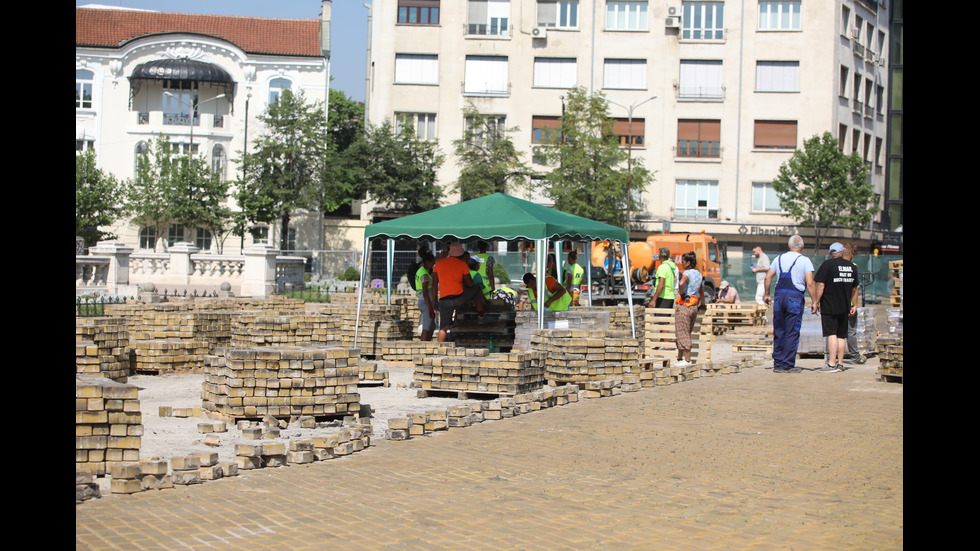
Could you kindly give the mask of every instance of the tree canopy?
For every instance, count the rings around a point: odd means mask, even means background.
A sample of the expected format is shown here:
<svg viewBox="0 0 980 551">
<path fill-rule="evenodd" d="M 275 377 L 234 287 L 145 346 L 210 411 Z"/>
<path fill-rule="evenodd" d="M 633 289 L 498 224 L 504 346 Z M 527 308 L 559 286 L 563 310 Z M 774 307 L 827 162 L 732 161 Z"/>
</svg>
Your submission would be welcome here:
<svg viewBox="0 0 980 551">
<path fill-rule="evenodd" d="M 110 225 L 122 216 L 124 211 L 123 190 L 121 183 L 110 173 L 98 168 L 95 153 L 90 150 L 76 155 L 76 235 L 84 238 L 88 246 L 102 240 L 115 238 L 115 234 L 99 229 Z"/>
<path fill-rule="evenodd" d="M 156 235 L 163 236 L 163 228 L 170 224 L 203 228 L 217 236 L 224 234 L 231 212 L 225 203 L 230 183 L 213 172 L 202 156 L 182 152 L 163 134 L 156 139 L 151 141 L 137 156 L 136 176 L 124 186 L 125 210 L 138 225 L 156 228 Z"/>
<path fill-rule="evenodd" d="M 771 182 L 783 210 L 800 225 L 814 228 L 816 236 L 815 250 L 819 250 L 822 237 L 831 226 L 841 226 L 855 231 L 866 228 L 878 211 L 878 198 L 870 181 L 868 168 L 857 152 L 846 155 L 840 150 L 837 139 L 828 131 L 804 140 L 804 147 L 794 152 L 793 156 L 780 167 L 778 176 Z"/>
<path fill-rule="evenodd" d="M 370 128 L 348 150 L 347 155 L 353 176 L 362 190 L 376 202 L 408 212 L 420 212 L 439 207 L 439 200 L 443 194 L 442 188 L 436 183 L 436 173 L 444 160 L 435 143 L 418 138 L 411 125 L 405 125 L 397 133 L 389 119 L 381 124 Z"/>
<path fill-rule="evenodd" d="M 636 198 L 653 177 L 638 158 L 632 158 L 629 169 L 625 167 L 629 159 L 629 152 L 620 146 L 620 140 L 613 131 L 613 121 L 608 114 L 608 102 L 600 95 L 590 95 L 584 88 L 576 87 L 569 91 L 563 114 L 558 125 L 542 136 L 541 156 L 552 168 L 544 182 L 544 191 L 555 203 L 555 209 L 625 228 L 627 205 L 632 211 L 639 207 Z"/>
<path fill-rule="evenodd" d="M 461 201 L 490 195 L 497 192 L 508 193 L 508 187 L 523 184 L 533 172 L 521 159 L 521 155 L 515 147 L 510 135 L 520 129 L 516 127 L 506 129 L 504 116 L 481 114 L 474 105 L 468 104 L 463 110 L 466 124 L 462 138 L 453 141 L 457 161 L 457 165 L 461 167 L 460 174 L 454 189 L 460 192 Z"/>
<path fill-rule="evenodd" d="M 327 124 L 322 102 L 307 102 L 303 93 L 294 93 L 290 90 L 283 90 L 277 101 L 270 104 L 265 112 L 258 117 L 262 125 L 261 135 L 253 141 L 254 151 L 241 156 L 244 178 L 239 182 L 237 200 L 247 219 L 253 223 L 271 223 L 278 220 L 281 224 L 281 248 L 286 250 L 291 213 L 299 209 L 330 210 L 337 208 L 345 198 L 324 186 L 326 168 L 330 165 L 334 150 L 329 145 L 326 135 Z"/>
</svg>

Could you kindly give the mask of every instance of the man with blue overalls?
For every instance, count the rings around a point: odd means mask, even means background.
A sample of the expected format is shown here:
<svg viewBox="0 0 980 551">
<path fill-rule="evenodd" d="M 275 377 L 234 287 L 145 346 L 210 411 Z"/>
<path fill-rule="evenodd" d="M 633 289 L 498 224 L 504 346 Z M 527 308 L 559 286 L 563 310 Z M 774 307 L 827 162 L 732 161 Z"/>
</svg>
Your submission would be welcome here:
<svg viewBox="0 0 980 551">
<path fill-rule="evenodd" d="M 814 269 L 811 261 L 801 254 L 804 244 L 803 238 L 796 234 L 787 241 L 790 251 L 781 255 L 772 263 L 766 274 L 764 285 L 765 292 L 764 299 L 765 305 L 773 305 L 773 373 L 798 373 L 802 369 L 795 366 L 805 301 L 804 291 L 808 292 L 811 298 L 815 296 Z M 775 302 L 770 293 L 772 278 L 778 274 L 775 292 Z"/>
</svg>

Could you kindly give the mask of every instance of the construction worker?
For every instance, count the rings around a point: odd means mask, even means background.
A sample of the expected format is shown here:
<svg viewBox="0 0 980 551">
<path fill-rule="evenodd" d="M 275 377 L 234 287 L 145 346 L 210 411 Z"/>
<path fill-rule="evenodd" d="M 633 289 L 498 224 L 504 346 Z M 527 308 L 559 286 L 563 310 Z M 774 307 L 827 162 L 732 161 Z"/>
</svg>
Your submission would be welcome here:
<svg viewBox="0 0 980 551">
<path fill-rule="evenodd" d="M 567 311 L 571 302 L 571 296 L 557 280 L 549 275 L 545 276 L 545 297 L 544 306 L 551 311 Z M 528 297 L 533 309 L 537 309 L 537 299 L 535 294 L 536 286 L 536 277 L 530 273 L 526 273 L 523 277 L 523 281 L 527 287 Z"/>
<path fill-rule="evenodd" d="M 489 287 L 490 293 L 484 293 L 487 298 L 491 295 L 496 288 L 494 278 L 494 272 L 495 258 L 487 252 L 489 246 L 486 242 L 481 240 L 477 243 L 478 253 L 474 256 L 480 261 L 479 272 L 484 281 Z"/>
<path fill-rule="evenodd" d="M 571 293 L 571 305 L 579 306 L 579 302 L 581 293 L 581 288 L 584 283 L 585 277 L 585 272 L 583 267 L 577 263 L 578 252 L 574 250 L 568 253 L 568 268 L 564 271 L 565 275 L 564 279 L 565 283 L 564 287 Z"/>
</svg>

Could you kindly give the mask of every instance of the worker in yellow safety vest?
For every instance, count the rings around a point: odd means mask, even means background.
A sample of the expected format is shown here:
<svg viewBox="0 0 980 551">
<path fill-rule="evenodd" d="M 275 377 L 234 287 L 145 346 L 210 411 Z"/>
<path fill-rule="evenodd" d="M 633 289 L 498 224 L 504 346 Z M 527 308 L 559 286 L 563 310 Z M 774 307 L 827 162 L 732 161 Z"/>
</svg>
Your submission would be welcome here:
<svg viewBox="0 0 980 551">
<path fill-rule="evenodd" d="M 571 303 L 571 295 L 565 289 L 556 279 L 550 276 L 546 276 L 545 281 L 545 290 L 546 294 L 544 304 L 547 309 L 551 311 L 567 311 Z M 532 305 L 533 310 L 537 308 L 537 301 L 535 293 L 536 287 L 536 278 L 532 273 L 527 273 L 523 276 L 523 280 L 527 288 L 528 298 Z"/>
<path fill-rule="evenodd" d="M 581 288 L 584 283 L 585 275 L 584 268 L 577 263 L 578 252 L 574 250 L 568 253 L 568 266 L 564 273 L 564 286 L 571 294 L 571 305 L 578 306 L 581 292 Z"/>
</svg>

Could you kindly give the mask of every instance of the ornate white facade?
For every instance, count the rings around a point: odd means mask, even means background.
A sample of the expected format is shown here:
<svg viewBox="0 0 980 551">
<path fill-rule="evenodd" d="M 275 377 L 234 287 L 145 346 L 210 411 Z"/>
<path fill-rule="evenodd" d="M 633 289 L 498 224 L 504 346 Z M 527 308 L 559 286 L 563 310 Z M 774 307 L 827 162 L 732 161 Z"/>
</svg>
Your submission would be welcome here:
<svg viewBox="0 0 980 551">
<path fill-rule="evenodd" d="M 324 102 L 326 95 L 327 58 L 321 46 L 321 20 L 277 20 L 256 18 L 181 14 L 101 8 L 76 8 L 76 149 L 95 149 L 100 167 L 124 180 L 134 177 L 136 152 L 163 133 L 183 153 L 191 147 L 232 182 L 241 175 L 237 159 L 263 130 L 257 118 L 282 89 L 302 90 L 308 100 Z M 191 242 L 205 250 L 216 250 L 216 244 L 197 228 L 172 228 L 167 235 L 151 235 L 151 230 L 120 222 L 112 228 L 120 240 L 137 249 L 159 248 L 174 240 Z M 297 250 L 321 247 L 322 235 L 317 232 L 317 216 L 294 216 Z M 276 246 L 279 228 L 274 224 L 266 229 L 255 228 L 255 235 Z M 226 250 L 239 251 L 239 237 L 231 236 L 223 243 Z M 251 234 L 244 241 L 245 247 L 254 240 Z M 198 105 L 192 117 L 192 104 Z"/>
</svg>

